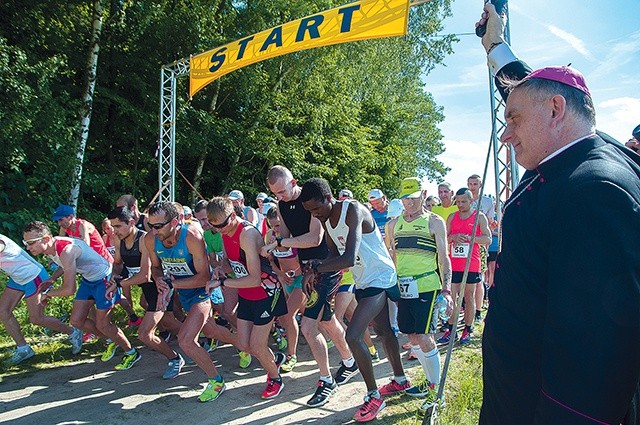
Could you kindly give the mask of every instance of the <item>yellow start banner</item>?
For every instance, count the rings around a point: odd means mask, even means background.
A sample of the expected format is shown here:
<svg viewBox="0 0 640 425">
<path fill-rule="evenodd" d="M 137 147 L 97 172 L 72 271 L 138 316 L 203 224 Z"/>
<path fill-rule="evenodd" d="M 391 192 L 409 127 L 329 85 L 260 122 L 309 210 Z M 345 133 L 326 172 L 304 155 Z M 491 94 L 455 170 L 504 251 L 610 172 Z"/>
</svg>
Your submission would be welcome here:
<svg viewBox="0 0 640 425">
<path fill-rule="evenodd" d="M 299 19 L 224 45 L 217 48 L 191 57 L 190 62 L 190 97 L 221 76 L 248 65 L 267 59 L 297 51 L 324 46 L 366 39 L 405 35 L 407 31 L 408 20 L 409 0 L 362 0 Z"/>
</svg>

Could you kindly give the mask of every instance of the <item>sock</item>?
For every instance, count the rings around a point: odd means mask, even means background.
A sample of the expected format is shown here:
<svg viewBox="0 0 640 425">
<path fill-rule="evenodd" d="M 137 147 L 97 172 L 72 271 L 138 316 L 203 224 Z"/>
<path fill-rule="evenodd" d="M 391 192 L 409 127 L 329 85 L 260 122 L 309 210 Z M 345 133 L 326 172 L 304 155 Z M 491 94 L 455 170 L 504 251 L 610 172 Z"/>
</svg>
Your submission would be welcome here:
<svg viewBox="0 0 640 425">
<path fill-rule="evenodd" d="M 381 398 L 381 394 L 380 394 L 379 390 L 375 389 L 375 390 L 370 391 L 366 394 L 371 398 L 379 399 Z"/>
<path fill-rule="evenodd" d="M 416 347 L 416 351 L 418 359 L 422 366 L 425 373 L 425 376 L 429 382 L 435 385 L 439 385 L 441 371 L 439 355 L 437 348 L 435 348 L 425 354 L 420 347 Z"/>
<path fill-rule="evenodd" d="M 180 356 L 179 355 L 174 358 L 168 360 L 172 361 L 178 361 L 180 360 Z"/>
<path fill-rule="evenodd" d="M 368 347 L 368 349 L 371 355 L 372 355 L 376 354 L 376 350 L 375 346 L 371 345 L 373 346 Z"/>
<path fill-rule="evenodd" d="M 355 363 L 355 360 L 352 355 L 350 358 L 346 359 L 342 359 L 342 362 L 346 368 L 352 368 L 353 367 Z"/>
<path fill-rule="evenodd" d="M 110 338 L 107 338 L 106 341 L 107 344 L 109 344 L 113 342 Z"/>
<path fill-rule="evenodd" d="M 136 349 L 132 347 L 131 350 L 130 350 L 124 353 L 127 355 L 131 355 L 135 353 L 136 353 Z"/>
<path fill-rule="evenodd" d="M 333 379 L 331 375 L 327 375 L 329 376 L 320 376 L 320 380 L 321 380 L 329 384 L 333 383 Z"/>
<path fill-rule="evenodd" d="M 26 345 L 20 346 L 18 346 L 16 347 L 17 351 L 25 351 L 29 349 L 29 345 L 27 343 Z"/>
<path fill-rule="evenodd" d="M 282 384 L 282 380 L 281 376 L 276 377 L 278 378 L 271 378 L 269 377 L 270 380 L 278 383 Z"/>
<path fill-rule="evenodd" d="M 405 375 L 401 375 L 399 376 L 394 376 L 393 379 L 395 382 L 401 385 L 405 383 L 406 383 L 407 380 Z"/>
<path fill-rule="evenodd" d="M 482 314 L 481 310 L 476 310 L 476 318 L 480 318 L 481 316 L 481 312 Z"/>
<path fill-rule="evenodd" d="M 216 382 L 222 383 L 224 382 L 223 378 L 221 374 L 219 374 L 212 378 L 209 378 L 210 383 L 211 382 L 215 381 Z"/>
</svg>

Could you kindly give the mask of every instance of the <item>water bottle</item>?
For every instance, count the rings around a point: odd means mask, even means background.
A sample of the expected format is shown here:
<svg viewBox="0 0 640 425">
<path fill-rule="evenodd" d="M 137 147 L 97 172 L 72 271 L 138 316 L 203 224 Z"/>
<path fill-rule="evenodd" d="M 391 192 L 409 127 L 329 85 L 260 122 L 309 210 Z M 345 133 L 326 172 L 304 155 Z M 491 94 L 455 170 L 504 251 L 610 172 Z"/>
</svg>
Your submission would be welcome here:
<svg viewBox="0 0 640 425">
<path fill-rule="evenodd" d="M 443 321 L 447 321 L 449 317 L 446 314 L 447 304 L 446 300 L 441 293 L 437 297 L 434 307 L 434 315 L 437 319 L 439 324 L 443 322 Z"/>
</svg>

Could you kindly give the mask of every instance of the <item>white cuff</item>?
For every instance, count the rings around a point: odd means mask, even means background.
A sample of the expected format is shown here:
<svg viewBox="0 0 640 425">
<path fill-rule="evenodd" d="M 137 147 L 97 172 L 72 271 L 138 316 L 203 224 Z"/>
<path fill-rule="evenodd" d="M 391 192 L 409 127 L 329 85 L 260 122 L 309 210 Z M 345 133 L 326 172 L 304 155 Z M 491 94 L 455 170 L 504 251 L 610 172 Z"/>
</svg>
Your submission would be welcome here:
<svg viewBox="0 0 640 425">
<path fill-rule="evenodd" d="M 492 75 L 497 75 L 498 71 L 502 68 L 509 63 L 519 60 L 515 54 L 507 43 L 503 42 L 495 47 L 491 51 L 487 56 L 488 65 L 491 71 Z"/>
</svg>

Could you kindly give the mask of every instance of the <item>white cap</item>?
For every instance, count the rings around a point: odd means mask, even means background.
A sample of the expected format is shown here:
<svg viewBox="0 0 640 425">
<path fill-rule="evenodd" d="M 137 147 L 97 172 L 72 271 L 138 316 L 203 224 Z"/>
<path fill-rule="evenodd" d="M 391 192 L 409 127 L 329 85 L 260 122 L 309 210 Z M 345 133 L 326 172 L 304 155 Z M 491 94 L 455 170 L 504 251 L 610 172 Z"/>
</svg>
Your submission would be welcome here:
<svg viewBox="0 0 640 425">
<path fill-rule="evenodd" d="M 399 199 L 394 199 L 389 202 L 389 203 L 387 211 L 387 217 L 390 218 L 394 218 L 399 216 L 403 213 L 404 209 L 404 207 L 401 200 Z"/>
<path fill-rule="evenodd" d="M 346 189 L 344 189 L 339 192 L 339 198 L 343 198 L 344 197 L 349 198 L 353 198 L 353 194 L 350 190 Z"/>
<path fill-rule="evenodd" d="M 233 190 L 229 193 L 228 197 L 233 201 L 237 200 L 244 199 L 244 197 L 243 193 L 239 190 Z"/>
<path fill-rule="evenodd" d="M 276 204 L 266 202 L 268 203 L 263 203 L 262 208 L 261 214 L 262 214 L 265 216 L 271 208 L 276 207 L 277 207 Z"/>
<path fill-rule="evenodd" d="M 368 197 L 368 199 L 369 201 L 379 199 L 385 196 L 381 189 L 373 189 L 369 192 Z"/>
<path fill-rule="evenodd" d="M 256 196 L 256 200 L 263 200 L 267 198 L 268 197 L 266 193 L 262 192 L 261 192 Z"/>
<path fill-rule="evenodd" d="M 189 215 L 193 215 L 191 208 L 188 206 L 183 206 L 183 212 L 185 217 Z"/>
</svg>

